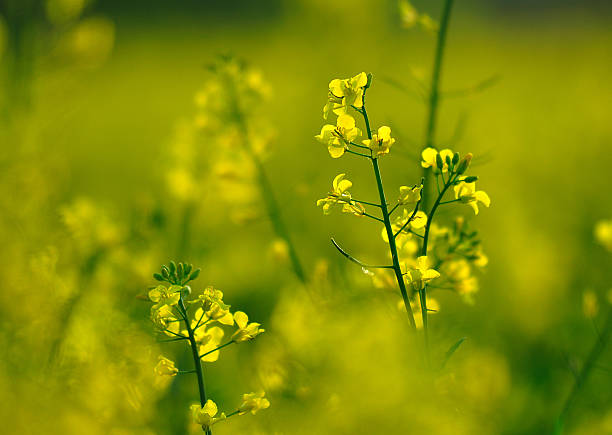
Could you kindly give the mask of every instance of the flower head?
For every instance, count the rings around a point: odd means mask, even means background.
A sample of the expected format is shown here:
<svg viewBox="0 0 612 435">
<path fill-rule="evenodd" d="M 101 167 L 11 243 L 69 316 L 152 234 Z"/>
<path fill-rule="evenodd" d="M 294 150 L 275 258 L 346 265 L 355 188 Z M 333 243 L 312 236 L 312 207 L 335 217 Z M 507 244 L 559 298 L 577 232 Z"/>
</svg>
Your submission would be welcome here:
<svg viewBox="0 0 612 435">
<path fill-rule="evenodd" d="M 214 349 L 218 348 L 224 335 L 224 331 L 220 328 L 215 326 L 213 327 L 207 328 L 205 332 L 200 332 L 201 330 L 196 331 L 196 339 L 199 345 L 199 355 L 206 355 L 200 358 L 201 360 L 207 362 L 213 362 L 218 360 L 220 351 Z"/>
<path fill-rule="evenodd" d="M 179 371 L 175 366 L 175 363 L 171 360 L 161 355 L 159 357 L 159 361 L 154 370 L 157 375 L 162 376 L 168 376 L 172 377 L 177 375 Z"/>
<path fill-rule="evenodd" d="M 476 191 L 475 182 L 468 183 L 461 181 L 460 183 L 454 186 L 455 198 L 460 200 L 461 202 L 469 205 L 474 211 L 476 215 L 479 213 L 478 203 L 482 203 L 485 207 L 489 207 L 491 202 L 489 197 L 487 193 L 483 191 Z"/>
<path fill-rule="evenodd" d="M 400 186 L 400 195 L 398 201 L 399 204 L 404 206 L 409 205 L 415 205 L 421 198 L 421 193 L 423 186 L 421 185 L 415 186 L 411 187 L 405 186 Z"/>
<path fill-rule="evenodd" d="M 428 258 L 427 256 L 421 256 L 417 258 L 417 267 L 409 271 L 407 275 L 409 282 L 415 290 L 419 290 L 423 289 L 426 284 L 430 281 L 439 277 L 440 273 L 434 269 L 430 269 Z"/>
<path fill-rule="evenodd" d="M 238 311 L 234 313 L 234 319 L 236 324 L 238 328 L 231 337 L 234 342 L 242 342 L 250 340 L 254 338 L 258 335 L 264 332 L 265 330 L 261 328 L 259 323 L 248 323 L 248 316 L 244 312 Z"/>
<path fill-rule="evenodd" d="M 332 158 L 340 158 L 344 153 L 348 143 L 354 141 L 357 137 L 361 135 L 361 131 L 356 126 L 355 119 L 351 116 L 347 114 L 341 114 L 337 120 L 336 126 L 329 124 L 323 126 L 320 134 L 315 136 L 318 141 L 326 145 Z"/>
<path fill-rule="evenodd" d="M 377 131 L 377 133 L 372 134 L 372 139 L 367 139 L 362 141 L 364 145 L 368 146 L 372 152 L 374 157 L 378 157 L 383 155 L 389 153 L 390 147 L 395 143 L 395 139 L 391 137 L 391 129 L 387 126 L 381 126 Z"/>
<path fill-rule="evenodd" d="M 327 197 L 317 201 L 317 206 L 322 206 L 324 214 L 329 215 L 331 212 L 332 206 L 337 205 L 342 206 L 342 212 L 354 214 L 361 217 L 365 211 L 364 207 L 360 204 L 353 201 L 351 195 L 348 191 L 352 186 L 352 182 L 345 178 L 345 174 L 339 174 L 334 178 L 331 192 L 329 192 Z"/>
<path fill-rule="evenodd" d="M 213 401 L 209 399 L 205 404 L 203 408 L 198 404 L 191 405 L 192 418 L 195 423 L 201 425 L 204 430 L 208 429 L 211 426 L 219 421 L 224 420 L 227 416 L 223 413 L 221 413 L 216 417 L 218 410 L 217 405 Z"/>
<path fill-rule="evenodd" d="M 253 393 L 243 394 L 243 401 L 239 408 L 239 415 L 243 415 L 250 412 L 254 415 L 260 410 L 268 408 L 270 404 L 269 400 L 265 398 L 265 392 L 262 391 L 258 393 Z"/>
<path fill-rule="evenodd" d="M 148 295 L 150 300 L 156 304 L 156 306 L 160 307 L 164 305 L 172 306 L 177 304 L 180 298 L 180 294 L 181 286 L 171 286 L 168 288 L 162 285 L 159 285 L 153 289 L 149 291 Z"/>
<path fill-rule="evenodd" d="M 194 317 L 196 319 L 203 319 L 199 321 L 216 321 L 222 324 L 229 325 L 233 325 L 233 317 L 230 311 L 230 306 L 225 304 L 223 301 L 223 293 L 219 290 L 215 289 L 212 287 L 208 287 L 197 297 L 199 298 L 192 303 L 201 303 L 202 307 L 197 310 Z M 193 326 L 195 329 L 195 324 Z"/>
<path fill-rule="evenodd" d="M 449 167 L 447 159 L 450 159 L 452 161 L 454 154 L 452 150 L 448 149 L 444 149 L 438 152 L 435 148 L 429 147 L 422 151 L 422 160 L 421 164 L 423 168 L 431 168 L 437 171 L 448 172 Z M 437 159 L 438 154 L 440 156 L 442 163 L 442 167 L 439 167 Z"/>
<path fill-rule="evenodd" d="M 360 109 L 363 105 L 363 95 L 364 89 L 368 81 L 367 73 L 363 72 L 349 79 L 335 79 L 330 82 L 329 86 L 328 101 L 323 110 L 325 120 L 331 111 L 338 115 L 346 113 L 349 107 L 353 106 Z"/>
</svg>

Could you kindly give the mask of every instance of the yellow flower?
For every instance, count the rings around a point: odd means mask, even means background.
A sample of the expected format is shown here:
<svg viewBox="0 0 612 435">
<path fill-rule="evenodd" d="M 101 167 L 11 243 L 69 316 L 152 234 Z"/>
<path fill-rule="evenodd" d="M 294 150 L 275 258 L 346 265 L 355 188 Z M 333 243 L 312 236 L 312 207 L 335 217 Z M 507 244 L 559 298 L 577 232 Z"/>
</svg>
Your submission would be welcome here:
<svg viewBox="0 0 612 435">
<path fill-rule="evenodd" d="M 218 411 L 217 405 L 213 401 L 209 399 L 205 404 L 203 408 L 198 404 L 191 405 L 192 418 L 195 423 L 201 425 L 204 430 L 208 429 L 211 426 L 219 421 L 223 420 L 227 417 L 224 413 L 220 413 L 219 417 L 215 417 Z"/>
<path fill-rule="evenodd" d="M 363 105 L 363 96 L 364 88 L 368 82 L 367 73 L 363 72 L 349 79 L 335 79 L 330 82 L 329 87 L 328 102 L 324 109 L 324 116 L 326 120 L 328 115 L 331 110 L 336 114 L 340 115 L 347 112 L 349 106 L 353 106 L 360 109 Z"/>
<path fill-rule="evenodd" d="M 372 139 L 367 139 L 362 141 L 363 144 L 369 147 L 372 150 L 374 158 L 388 153 L 391 146 L 395 143 L 395 139 L 391 137 L 391 130 L 388 126 L 383 126 L 378 129 L 377 133 L 373 134 Z"/>
<path fill-rule="evenodd" d="M 164 305 L 172 306 L 177 304 L 180 298 L 180 286 L 171 286 L 168 288 L 162 285 L 160 285 L 155 288 L 149 291 L 148 295 L 150 300 L 155 303 L 158 308 Z"/>
<path fill-rule="evenodd" d="M 476 191 L 475 182 L 468 183 L 461 181 L 460 183 L 454 186 L 455 198 L 460 200 L 464 203 L 469 205 L 474 211 L 477 216 L 479 212 L 478 202 L 482 203 L 485 207 L 489 207 L 491 202 L 489 197 L 487 193 L 483 191 Z"/>
<path fill-rule="evenodd" d="M 423 289 L 426 284 L 430 281 L 439 277 L 440 273 L 433 269 L 429 269 L 429 262 L 427 256 L 419 256 L 417 259 L 417 265 L 416 269 L 411 270 L 407 273 L 407 277 L 409 282 L 415 290 L 419 290 Z"/>
<path fill-rule="evenodd" d="M 422 160 L 421 164 L 423 168 L 430 168 L 437 170 L 437 171 L 448 172 L 448 165 L 446 160 L 448 156 L 452 160 L 454 154 L 452 150 L 448 149 L 444 149 L 438 152 L 435 148 L 429 147 L 422 151 Z M 442 160 L 443 164 L 442 168 L 438 168 L 437 162 L 436 162 L 438 153 Z"/>
<path fill-rule="evenodd" d="M 410 222 L 404 229 L 400 235 L 406 235 L 406 232 L 411 229 L 414 230 L 424 228 L 427 223 L 427 215 L 422 211 L 418 211 L 414 216 Z M 394 233 L 398 231 L 405 225 L 408 220 L 412 215 L 413 211 L 408 211 L 407 209 L 403 209 L 402 214 L 395 219 L 392 224 L 392 228 Z M 382 233 L 382 237 L 385 242 L 388 242 L 388 238 L 387 233 L 385 228 L 383 226 Z"/>
<path fill-rule="evenodd" d="M 162 376 L 168 376 L 172 377 L 177 375 L 179 371 L 175 366 L 175 363 L 171 360 L 161 355 L 159 357 L 159 361 L 154 370 L 157 375 Z"/>
<path fill-rule="evenodd" d="M 595 237 L 598 242 L 612 252 L 612 220 L 601 220 L 596 224 L 595 229 Z"/>
<path fill-rule="evenodd" d="M 236 324 L 238 328 L 232 336 L 232 340 L 237 343 L 246 341 L 250 340 L 254 338 L 258 335 L 264 332 L 265 330 L 261 328 L 259 323 L 248 323 L 248 316 L 244 312 L 238 311 L 234 313 L 234 319 Z"/>
<path fill-rule="evenodd" d="M 332 158 L 340 158 L 344 153 L 348 142 L 354 141 L 357 137 L 361 135 L 361 131 L 356 126 L 355 119 L 351 116 L 347 114 L 342 114 L 338 117 L 336 126 L 329 124 L 323 126 L 320 134 L 315 136 L 318 141 L 326 145 Z"/>
<path fill-rule="evenodd" d="M 196 333 L 196 339 L 199 344 L 199 355 L 202 355 L 208 352 L 211 352 L 200 360 L 207 362 L 213 362 L 218 360 L 220 351 L 211 351 L 215 349 L 219 346 L 224 335 L 224 331 L 218 327 L 210 327 L 204 332 L 199 332 L 203 330 L 198 330 Z"/>
<path fill-rule="evenodd" d="M 197 297 L 199 298 L 191 303 L 202 303 L 202 307 L 198 308 L 195 313 L 192 325 L 195 329 L 195 324 L 201 319 L 201 323 L 209 320 L 218 322 L 225 325 L 233 325 L 233 317 L 230 311 L 230 306 L 225 304 L 222 299 L 224 294 L 219 290 L 215 289 L 212 287 L 208 287 Z"/>
<path fill-rule="evenodd" d="M 158 305 L 151 307 L 151 313 L 150 317 L 155 326 L 160 330 L 165 330 L 168 326 L 169 323 L 176 324 L 176 319 L 173 314 L 171 307 L 167 305 L 157 306 Z"/>
<path fill-rule="evenodd" d="M 398 201 L 399 204 L 404 206 L 407 205 L 413 205 L 417 203 L 421 198 L 422 185 L 416 186 L 416 185 L 412 187 L 404 186 L 400 186 L 400 195 Z"/>
<path fill-rule="evenodd" d="M 345 178 L 345 174 L 339 174 L 334 178 L 333 183 L 332 190 L 326 198 L 320 199 L 317 202 L 317 206 L 322 206 L 323 212 L 326 215 L 330 214 L 333 206 L 338 205 L 342 205 L 342 212 L 354 214 L 361 217 L 365 211 L 364 207 L 360 204 L 353 201 L 350 192 L 347 191 L 352 186 L 352 182 L 346 179 Z"/>
<path fill-rule="evenodd" d="M 262 392 L 256 393 L 243 394 L 243 401 L 239 408 L 239 415 L 243 415 L 250 412 L 254 415 L 260 410 L 268 408 L 270 406 L 270 402 L 265 398 L 265 392 L 261 391 Z"/>
</svg>

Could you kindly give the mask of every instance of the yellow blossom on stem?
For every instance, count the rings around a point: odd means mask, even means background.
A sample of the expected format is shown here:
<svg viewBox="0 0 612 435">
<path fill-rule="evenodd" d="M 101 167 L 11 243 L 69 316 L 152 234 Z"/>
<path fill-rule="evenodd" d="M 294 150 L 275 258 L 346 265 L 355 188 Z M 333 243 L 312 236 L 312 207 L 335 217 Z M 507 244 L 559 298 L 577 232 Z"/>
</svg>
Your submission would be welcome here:
<svg viewBox="0 0 612 435">
<path fill-rule="evenodd" d="M 353 201 L 351 195 L 348 191 L 352 186 L 352 182 L 345 178 L 345 174 L 339 174 L 334 179 L 332 185 L 332 191 L 328 193 L 328 197 L 317 200 L 317 206 L 322 206 L 323 212 L 326 215 L 330 214 L 333 206 L 337 205 L 342 206 L 342 212 L 354 214 L 361 217 L 365 212 L 364 207 L 360 204 Z"/>
<path fill-rule="evenodd" d="M 218 411 L 217 405 L 213 401 L 209 399 L 205 404 L 203 408 L 198 404 L 191 405 L 192 418 L 195 423 L 201 425 L 204 431 L 206 430 L 219 421 L 223 420 L 227 417 L 224 413 L 220 413 L 219 416 L 216 416 Z"/>
<path fill-rule="evenodd" d="M 320 134 L 315 136 L 318 141 L 326 145 L 332 158 L 339 158 L 344 154 L 348 144 L 361 135 L 360 129 L 356 127 L 356 123 L 354 118 L 347 114 L 341 114 L 337 120 L 336 126 L 329 124 L 323 126 Z"/>
<path fill-rule="evenodd" d="M 157 375 L 162 376 L 168 376 L 172 377 L 177 375 L 179 371 L 175 366 L 175 363 L 171 360 L 161 355 L 159 357 L 159 361 L 154 370 Z"/>
<path fill-rule="evenodd" d="M 434 269 L 431 269 L 429 265 L 429 261 L 427 256 L 421 256 L 417 258 L 417 265 L 415 269 L 408 271 L 406 275 L 409 282 L 415 290 L 420 290 L 430 281 L 439 277 L 440 273 Z"/>
<path fill-rule="evenodd" d="M 218 360 L 220 351 L 218 350 L 210 352 L 217 348 L 218 348 L 224 335 L 224 331 L 218 327 L 209 327 L 205 332 L 201 333 L 196 332 L 196 339 L 200 345 L 199 346 L 199 354 L 201 355 L 208 354 L 200 359 L 206 362 L 213 362 Z"/>
<path fill-rule="evenodd" d="M 485 207 L 489 207 L 491 202 L 489 197 L 487 193 L 483 191 L 476 191 L 475 182 L 468 183 L 461 181 L 460 183 L 454 186 L 455 198 L 460 200 L 461 202 L 469 205 L 473 209 L 476 216 L 479 212 L 478 203 L 482 203 Z"/>
<path fill-rule="evenodd" d="M 153 289 L 149 291 L 148 295 L 150 300 L 160 307 L 164 305 L 172 306 L 177 304 L 180 298 L 180 286 L 171 286 L 168 288 L 162 285 L 159 285 Z"/>
<path fill-rule="evenodd" d="M 415 205 L 421 198 L 422 185 L 412 186 L 414 187 L 402 186 L 400 188 L 400 195 L 398 201 L 399 205 L 405 206 L 408 205 Z"/>
<path fill-rule="evenodd" d="M 368 147 L 372 152 L 373 157 L 379 157 L 385 154 L 389 153 L 390 147 L 395 143 L 395 139 L 391 137 L 391 129 L 387 126 L 381 126 L 377 131 L 377 133 L 372 134 L 372 139 L 366 139 L 361 142 Z"/>
<path fill-rule="evenodd" d="M 248 323 L 248 316 L 244 312 L 238 311 L 234 313 L 234 319 L 236 324 L 238 328 L 232 336 L 232 340 L 237 343 L 246 341 L 250 340 L 254 338 L 258 335 L 264 332 L 265 330 L 261 328 L 259 323 Z"/>
<path fill-rule="evenodd" d="M 349 79 L 335 79 L 330 82 L 329 86 L 328 101 L 323 110 L 325 120 L 331 111 L 338 115 L 346 113 L 349 107 L 353 106 L 360 109 L 363 106 L 362 101 L 364 89 L 368 82 L 367 73 L 363 72 Z"/>
<path fill-rule="evenodd" d="M 239 415 L 243 415 L 249 412 L 254 415 L 260 410 L 268 408 L 270 404 L 269 400 L 265 398 L 265 392 L 262 391 L 258 393 L 253 393 L 243 394 L 243 401 L 238 410 Z"/>
<path fill-rule="evenodd" d="M 440 171 L 444 173 L 448 172 L 449 166 L 448 168 L 447 156 L 452 161 L 454 154 L 452 150 L 448 149 L 444 149 L 438 152 L 435 148 L 429 147 L 424 149 L 422 153 L 422 160 L 421 164 L 423 168 L 431 168 L 437 171 Z M 442 163 L 442 167 L 438 167 L 437 156 L 440 156 Z"/>
</svg>

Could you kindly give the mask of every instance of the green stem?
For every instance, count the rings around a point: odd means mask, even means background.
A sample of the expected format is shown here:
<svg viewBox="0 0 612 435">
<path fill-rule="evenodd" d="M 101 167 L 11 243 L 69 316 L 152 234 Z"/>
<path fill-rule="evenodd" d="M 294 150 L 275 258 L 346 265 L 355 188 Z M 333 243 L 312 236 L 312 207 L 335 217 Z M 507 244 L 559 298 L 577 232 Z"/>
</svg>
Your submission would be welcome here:
<svg viewBox="0 0 612 435">
<path fill-rule="evenodd" d="M 443 58 L 451 11 L 453 4 L 453 0 L 444 0 L 444 2 L 437 39 L 431 82 L 428 109 L 428 115 L 425 144 L 424 148 L 431 147 L 434 145 L 436 127 L 439 102 L 439 87 L 441 75 Z M 425 209 L 429 209 L 429 187 L 431 179 L 431 171 L 427 171 L 424 167 L 425 188 L 423 193 L 424 197 L 423 205 Z"/>
<path fill-rule="evenodd" d="M 399 258 L 397 248 L 391 223 L 381 176 L 377 158 L 370 157 L 372 163 L 377 185 L 385 229 L 389 240 L 389 247 L 391 252 L 393 267 L 403 300 L 410 325 L 414 329 L 416 329 L 416 323 L 413 314 L 403 276 L 399 262 Z M 372 139 L 372 134 L 365 104 L 365 96 L 366 90 L 365 88 L 362 97 L 362 107 L 360 111 L 363 117 L 365 123 L 368 139 Z"/>
<path fill-rule="evenodd" d="M 195 367 L 195 371 L 197 376 L 200 402 L 202 408 L 206 405 L 207 400 L 203 370 L 193 329 L 191 327 L 182 297 L 178 301 L 178 306 L 184 318 L 187 331 Z M 212 430 L 208 427 L 205 431 L 206 435 L 212 435 Z"/>
<path fill-rule="evenodd" d="M 384 223 L 384 220 L 381 219 L 377 217 L 364 212 L 363 215 L 363 216 L 368 217 L 379 222 Z"/>
<path fill-rule="evenodd" d="M 383 187 L 382 180 L 378 163 L 378 159 L 372 158 L 372 163 L 379 193 L 384 224 L 388 239 L 390 249 L 392 256 L 393 269 L 400 289 L 408 317 L 411 326 L 416 330 L 416 325 L 406 288 L 405 283 L 399 262 L 399 259 L 394 235 L 391 224 Z"/>
<path fill-rule="evenodd" d="M 596 363 L 606 346 L 612 332 L 612 307 L 608 312 L 606 321 L 597 340 L 590 351 L 581 371 L 576 378 L 571 391 L 567 397 L 562 409 L 556 421 L 554 431 L 554 435 L 561 435 L 564 430 L 565 420 L 570 409 L 576 398 L 582 389 L 586 381 L 592 370 L 596 367 Z"/>
<path fill-rule="evenodd" d="M 223 348 L 232 344 L 236 342 L 233 340 L 232 340 L 228 342 L 222 345 L 221 345 L 214 349 L 206 352 L 198 357 L 200 358 L 200 359 Z"/>
<path fill-rule="evenodd" d="M 280 207 L 276 199 L 272 185 L 266 174 L 264 166 L 248 142 L 248 132 L 243 115 L 236 106 L 236 117 L 237 123 L 242 132 L 244 148 L 256 167 L 257 177 L 259 183 L 262 196 L 266 205 L 267 213 L 277 236 L 285 241 L 288 247 L 290 259 L 294 273 L 302 283 L 306 283 L 305 273 L 298 256 L 294 245 L 290 237 L 289 232 L 283 220 Z"/>
<path fill-rule="evenodd" d="M 454 178 L 450 173 L 449 178 L 436 200 L 428 216 L 423 239 L 423 243 L 421 252 L 421 256 L 427 256 L 428 245 L 430 230 L 434 215 L 441 202 L 444 195 L 453 182 Z M 428 313 L 426 297 L 427 290 L 427 286 L 423 285 L 419 292 L 423 325 L 427 358 L 429 364 L 430 363 L 429 348 L 429 341 L 428 320 L 427 313 Z"/>
</svg>

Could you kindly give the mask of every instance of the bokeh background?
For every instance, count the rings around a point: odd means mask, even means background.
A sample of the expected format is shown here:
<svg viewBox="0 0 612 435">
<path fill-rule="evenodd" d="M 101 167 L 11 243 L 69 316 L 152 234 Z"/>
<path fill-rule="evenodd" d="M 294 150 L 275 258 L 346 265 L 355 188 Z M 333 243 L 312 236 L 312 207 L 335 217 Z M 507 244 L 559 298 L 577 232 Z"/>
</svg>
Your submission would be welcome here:
<svg viewBox="0 0 612 435">
<path fill-rule="evenodd" d="M 375 75 L 367 106 L 374 124 L 390 124 L 398 141 L 381 163 L 387 190 L 418 183 L 427 112 L 422 96 L 430 75 L 436 36 L 419 28 L 404 28 L 395 0 L 155 1 L 3 0 L 0 11 L 0 67 L 4 84 L 0 96 L 0 227 L 2 278 L 0 313 L 0 412 L 5 433 L 143 434 L 198 433 L 188 422 L 187 408 L 197 400 L 195 381 L 186 375 L 161 384 L 152 371 L 160 352 L 188 366 L 183 347 L 156 343 L 142 296 L 153 282 L 150 275 L 169 259 L 186 260 L 204 268 L 198 285 L 212 284 L 224 291 L 226 302 L 263 324 L 267 332 L 252 343 L 226 350 L 219 361 L 206 366 L 209 393 L 223 409 L 235 409 L 243 392 L 265 388 L 273 405 L 267 410 L 214 426 L 215 433 L 308 434 L 398 433 L 533 434 L 549 433 L 606 313 L 606 294 L 612 286 L 612 255 L 593 238 L 595 222 L 612 216 L 610 197 L 612 69 L 612 11 L 606 2 L 459 1 L 453 8 L 442 77 L 442 99 L 436 143 L 476 155 L 473 171 L 493 202 L 472 221 L 480 232 L 489 261 L 472 305 L 449 292 L 436 295 L 442 308 L 431 320 L 434 357 L 438 359 L 459 337 L 467 338 L 442 373 L 423 375 L 419 344 L 406 330 L 393 296 L 373 288 L 370 278 L 339 256 L 328 241 L 333 235 L 359 257 L 376 263 L 386 256 L 378 225 L 345 215 L 324 216 L 314 202 L 325 195 L 336 173 L 348 173 L 360 198 L 376 198 L 375 183 L 366 164 L 348 155 L 334 161 L 313 137 L 320 131 L 328 81 L 367 71 Z M 210 171 L 218 156 L 208 139 L 192 137 L 199 92 L 211 78 L 208 66 L 220 54 L 233 55 L 260 71 L 270 90 L 253 110 L 271 139 L 264 164 L 308 278 L 305 286 L 296 279 L 255 192 L 248 210 L 241 208 L 243 197 L 215 183 Z M 612 434 L 612 351 L 605 351 L 568 416 L 567 433 Z M 199 155 L 198 196 L 187 201 L 175 191 L 176 152 L 185 148 Z M 584 293 L 595 294 L 601 306 L 597 316 L 584 316 Z M 442 2 L 415 2 L 416 8 L 438 19 Z"/>
</svg>

